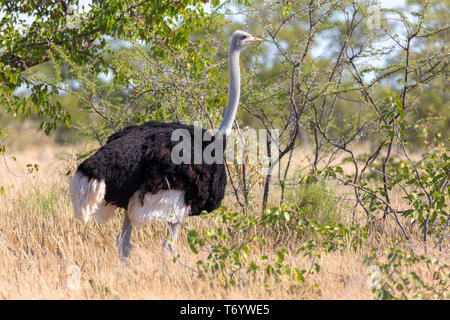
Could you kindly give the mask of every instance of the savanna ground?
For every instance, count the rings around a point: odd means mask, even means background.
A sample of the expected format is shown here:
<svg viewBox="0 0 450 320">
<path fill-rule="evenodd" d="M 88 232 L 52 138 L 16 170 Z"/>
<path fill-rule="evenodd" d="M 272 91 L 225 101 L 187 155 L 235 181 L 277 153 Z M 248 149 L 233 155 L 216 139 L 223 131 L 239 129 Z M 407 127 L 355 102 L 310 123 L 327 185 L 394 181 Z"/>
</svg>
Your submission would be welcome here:
<svg viewBox="0 0 450 320">
<path fill-rule="evenodd" d="M 197 255 L 191 251 L 187 241 L 188 230 L 195 230 L 200 234 L 222 224 L 217 218 L 220 213 L 186 219 L 177 244 L 178 260 L 174 262 L 170 254 L 162 252 L 162 241 L 166 231 L 164 224 L 155 223 L 133 232 L 132 239 L 133 250 L 127 264 L 119 262 L 115 242 L 122 223 L 121 213 L 105 224 L 99 225 L 92 219 L 85 225 L 75 220 L 68 195 L 68 186 L 77 164 L 76 153 L 90 149 L 93 145 L 58 146 L 42 133 L 37 133 L 33 127 L 24 126 L 9 144 L 9 149 L 0 166 L 0 181 L 4 188 L 0 201 L 0 299 L 373 299 L 374 295 L 370 287 L 370 262 L 364 257 L 370 255 L 370 247 L 378 247 L 380 262 L 384 257 L 382 251 L 391 245 L 389 239 L 401 238 L 401 232 L 388 219 L 381 237 L 382 223 L 374 224 L 364 244 L 353 249 L 350 245 L 312 259 L 295 253 L 307 237 L 300 237 L 288 228 L 269 227 L 258 231 L 264 243 L 255 241 L 244 261 L 261 261 L 261 256 L 268 256 L 268 260 L 272 259 L 277 249 L 286 248 L 285 263 L 307 272 L 301 284 L 293 277 L 283 277 L 279 279 L 264 272 L 255 272 L 251 276 L 243 269 L 244 279 L 232 285 L 222 277 L 200 276 L 196 262 L 207 257 L 207 253 L 201 251 Z M 350 191 L 336 185 L 320 184 L 313 188 L 301 189 L 295 194 L 289 195 L 291 201 L 299 201 L 303 207 L 307 207 L 312 218 L 337 220 L 344 225 L 350 227 L 353 207 L 345 198 Z M 433 271 L 425 264 L 418 263 L 407 267 L 426 282 L 433 280 Z M 237 207 L 230 185 L 223 204 L 230 210 Z M 420 249 L 421 235 L 413 226 L 406 224 L 413 243 L 417 243 Z M 428 254 L 448 263 L 448 254 L 438 252 L 438 248 L 430 246 Z M 308 151 L 308 147 L 300 147 L 296 153 L 298 160 Z M 254 207 L 246 213 L 255 217 L 260 215 L 260 208 Z M 277 192 L 273 191 L 268 205 L 277 205 Z M 320 265 L 320 271 L 310 272 L 316 262 Z M 231 236 L 234 231 L 224 227 L 224 232 Z M 399 195 L 392 202 L 403 201 Z M 445 286 L 441 295 L 448 293 Z M 300 167 L 300 160 L 294 164 Z M 80 281 L 78 286 L 78 267 Z"/>
</svg>

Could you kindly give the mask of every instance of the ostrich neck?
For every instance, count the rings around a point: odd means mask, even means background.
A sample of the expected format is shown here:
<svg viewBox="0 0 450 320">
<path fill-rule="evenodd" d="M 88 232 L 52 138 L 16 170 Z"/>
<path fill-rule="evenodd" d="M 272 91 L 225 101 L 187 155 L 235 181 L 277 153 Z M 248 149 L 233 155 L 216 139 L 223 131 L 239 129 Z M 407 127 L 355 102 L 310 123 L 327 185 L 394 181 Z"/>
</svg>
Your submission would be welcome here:
<svg viewBox="0 0 450 320">
<path fill-rule="evenodd" d="M 229 83 L 229 98 L 226 111 L 220 127 L 219 132 L 229 135 L 235 118 L 238 106 L 240 93 L 240 75 L 239 56 L 240 52 L 232 47 L 229 54 L 229 68 L 230 72 Z"/>
</svg>

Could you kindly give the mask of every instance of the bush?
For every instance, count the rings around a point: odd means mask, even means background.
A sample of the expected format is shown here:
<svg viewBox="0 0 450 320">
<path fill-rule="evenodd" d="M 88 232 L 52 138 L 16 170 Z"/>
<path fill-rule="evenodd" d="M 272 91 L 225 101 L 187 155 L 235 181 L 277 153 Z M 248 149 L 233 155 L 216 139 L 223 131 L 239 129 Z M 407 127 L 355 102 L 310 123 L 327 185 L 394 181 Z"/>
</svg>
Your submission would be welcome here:
<svg viewBox="0 0 450 320">
<path fill-rule="evenodd" d="M 331 186 L 330 181 L 322 180 L 317 182 L 302 184 L 291 192 L 288 197 L 287 202 L 295 204 L 307 219 L 314 220 L 320 223 L 327 224 L 337 224 L 340 219 L 339 212 L 340 205 L 336 193 Z"/>
</svg>

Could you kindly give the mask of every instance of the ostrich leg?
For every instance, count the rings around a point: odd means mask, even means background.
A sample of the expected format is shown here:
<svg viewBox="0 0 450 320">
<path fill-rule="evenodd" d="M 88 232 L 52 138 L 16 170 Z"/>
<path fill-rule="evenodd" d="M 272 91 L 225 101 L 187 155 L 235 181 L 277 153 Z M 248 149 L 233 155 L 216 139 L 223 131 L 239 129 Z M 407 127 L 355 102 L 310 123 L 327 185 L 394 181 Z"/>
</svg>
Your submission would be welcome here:
<svg viewBox="0 0 450 320">
<path fill-rule="evenodd" d="M 123 224 L 121 232 L 117 237 L 116 242 L 116 244 L 118 248 L 119 257 L 123 262 L 128 257 L 131 251 L 132 247 L 130 243 L 130 239 L 132 231 L 132 226 L 130 221 L 128 217 L 127 211 L 125 211 Z"/>
<path fill-rule="evenodd" d="M 178 222 L 174 223 L 169 223 L 169 230 L 168 228 L 166 239 L 164 240 L 163 247 L 165 249 L 167 249 L 173 253 L 175 253 L 174 249 L 177 240 L 179 229 L 181 225 L 181 222 Z"/>
</svg>

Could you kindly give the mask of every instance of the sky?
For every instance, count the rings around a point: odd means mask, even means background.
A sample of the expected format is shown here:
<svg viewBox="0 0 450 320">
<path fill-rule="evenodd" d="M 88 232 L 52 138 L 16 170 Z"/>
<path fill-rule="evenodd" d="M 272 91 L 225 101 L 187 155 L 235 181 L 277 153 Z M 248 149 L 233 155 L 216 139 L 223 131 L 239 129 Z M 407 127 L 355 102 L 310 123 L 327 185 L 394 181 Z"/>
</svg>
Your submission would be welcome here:
<svg viewBox="0 0 450 320">
<path fill-rule="evenodd" d="M 406 0 L 380 0 L 380 5 L 385 8 L 400 8 L 405 6 L 406 2 Z M 84 6 L 87 9 L 92 2 L 92 0 L 80 0 L 79 3 L 80 7 Z"/>
<path fill-rule="evenodd" d="M 379 0 L 381 6 L 385 8 L 400 8 L 405 6 L 406 2 L 406 0 Z M 92 2 L 92 0 L 80 0 L 79 3 L 80 7 L 84 7 L 83 6 L 87 9 Z"/>
<path fill-rule="evenodd" d="M 379 0 L 380 6 L 386 8 L 401 8 L 405 6 L 406 2 L 406 0 Z M 79 8 L 80 12 L 86 11 L 90 8 L 89 7 L 92 2 L 92 0 L 79 0 Z M 32 22 L 32 18 L 30 17 L 24 17 L 27 22 Z M 235 19 L 239 20 L 239 17 L 236 16 L 232 18 Z M 3 15 L 0 11 L 0 19 Z"/>
<path fill-rule="evenodd" d="M 380 6 L 386 8 L 393 8 L 400 9 L 406 5 L 406 0 L 379 0 Z M 79 0 L 79 12 L 88 11 L 89 7 L 93 0 Z M 326 52 L 327 43 L 325 43 L 323 47 L 315 47 L 312 53 L 315 56 L 320 56 L 324 52 Z M 229 18 L 237 22 L 242 19 L 239 15 L 233 15 Z M 108 75 L 100 75 L 104 81 L 108 81 L 111 77 L 109 73 Z M 33 21 L 31 17 L 26 17 L 25 20 L 31 22 Z M 25 88 L 20 88 L 19 91 L 21 91 Z M 2 15 L 0 12 L 0 19 Z M 379 62 L 374 64 L 379 64 Z"/>
<path fill-rule="evenodd" d="M 405 5 L 406 1 L 407 0 L 380 0 L 380 3 L 382 7 L 389 8 L 397 8 Z M 92 4 L 92 1 L 90 0 L 80 0 L 80 6 L 85 5 L 86 9 L 91 2 Z"/>
</svg>

